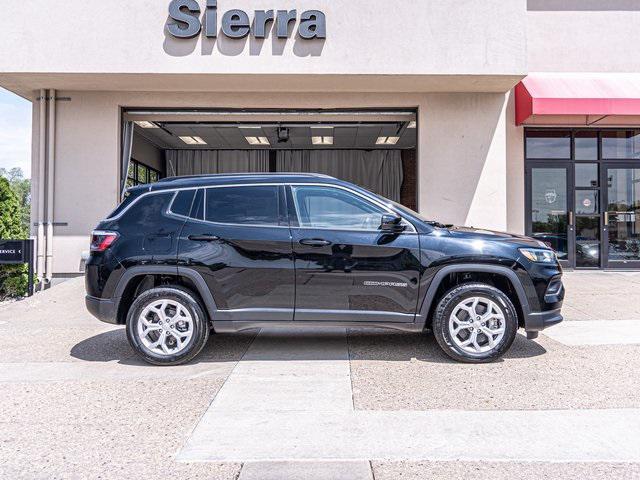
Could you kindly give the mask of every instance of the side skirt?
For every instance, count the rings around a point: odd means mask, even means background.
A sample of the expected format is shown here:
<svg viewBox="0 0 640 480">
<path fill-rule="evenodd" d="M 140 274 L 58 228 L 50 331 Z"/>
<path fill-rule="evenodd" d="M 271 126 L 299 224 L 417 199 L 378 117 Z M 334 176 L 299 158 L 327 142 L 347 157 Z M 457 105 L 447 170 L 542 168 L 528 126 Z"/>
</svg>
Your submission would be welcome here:
<svg viewBox="0 0 640 480">
<path fill-rule="evenodd" d="M 302 329 L 311 327 L 316 328 L 380 328 L 418 333 L 423 331 L 424 325 L 419 323 L 375 322 L 369 322 L 357 321 L 353 322 L 323 321 L 289 321 L 285 322 L 277 321 L 213 321 L 213 328 L 216 333 L 234 333 L 252 329 L 263 328 Z"/>
</svg>

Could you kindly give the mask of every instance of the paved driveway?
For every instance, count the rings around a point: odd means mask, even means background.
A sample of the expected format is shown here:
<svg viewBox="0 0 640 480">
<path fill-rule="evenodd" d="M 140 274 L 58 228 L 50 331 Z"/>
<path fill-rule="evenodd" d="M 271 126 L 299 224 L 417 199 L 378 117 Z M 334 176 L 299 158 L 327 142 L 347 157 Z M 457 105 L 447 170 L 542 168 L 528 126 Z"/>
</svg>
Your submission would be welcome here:
<svg viewBox="0 0 640 480">
<path fill-rule="evenodd" d="M 31 299 L 0 307 L 0 334 L 5 340 L 0 348 L 0 477 L 5 478 L 120 478 L 130 477 L 231 479 L 338 478 L 352 479 L 493 478 L 640 478 L 640 341 L 636 325 L 640 319 L 640 274 L 594 273 L 567 273 L 567 322 L 533 342 L 520 335 L 505 360 L 487 365 L 455 364 L 442 355 L 431 336 L 379 331 L 267 331 L 213 336 L 202 355 L 191 365 L 163 368 L 140 364 L 129 349 L 123 329 L 102 324 L 84 312 L 82 280 L 71 280 Z"/>
</svg>

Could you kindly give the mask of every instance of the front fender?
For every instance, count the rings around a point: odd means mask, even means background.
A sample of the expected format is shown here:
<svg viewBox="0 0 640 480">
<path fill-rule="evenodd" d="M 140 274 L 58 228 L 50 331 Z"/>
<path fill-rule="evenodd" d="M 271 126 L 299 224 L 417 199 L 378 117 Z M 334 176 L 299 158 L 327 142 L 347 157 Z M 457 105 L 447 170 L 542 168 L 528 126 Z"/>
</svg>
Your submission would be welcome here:
<svg viewBox="0 0 640 480">
<path fill-rule="evenodd" d="M 467 273 L 485 273 L 501 275 L 507 278 L 511 284 L 516 294 L 521 305 L 524 317 L 525 329 L 529 330 L 529 326 L 533 327 L 537 320 L 532 312 L 532 302 L 537 302 L 537 298 L 527 294 L 524 283 L 527 279 L 522 279 L 516 272 L 507 267 L 498 265 L 476 264 L 459 264 L 457 265 L 449 265 L 441 267 L 434 275 L 427 289 L 416 317 L 416 322 L 426 326 L 429 319 L 429 313 L 437 300 L 436 296 L 438 289 L 442 282 L 449 274 L 462 272 Z M 531 283 L 530 288 L 535 292 Z"/>
</svg>

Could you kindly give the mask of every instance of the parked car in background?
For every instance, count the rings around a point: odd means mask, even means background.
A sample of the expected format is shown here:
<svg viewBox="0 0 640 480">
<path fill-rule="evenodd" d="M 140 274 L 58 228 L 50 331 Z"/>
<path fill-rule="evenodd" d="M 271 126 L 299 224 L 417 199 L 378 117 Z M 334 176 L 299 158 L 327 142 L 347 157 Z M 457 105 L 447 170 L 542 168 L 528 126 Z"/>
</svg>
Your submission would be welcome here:
<svg viewBox="0 0 640 480">
<path fill-rule="evenodd" d="M 543 243 L 527 237 L 469 228 L 446 227 L 411 210 L 347 182 L 316 174 L 233 174 L 175 178 L 130 189 L 124 202 L 93 231 L 90 257 L 86 266 L 87 309 L 100 320 L 125 325 L 130 345 L 146 361 L 164 366 L 192 360 L 205 346 L 210 332 L 234 332 L 261 327 L 306 326 L 384 327 L 413 332 L 432 331 L 446 355 L 463 362 L 489 362 L 508 351 L 520 327 L 533 339 L 539 331 L 563 320 L 560 311 L 564 294 L 562 271 L 554 252 Z"/>
</svg>

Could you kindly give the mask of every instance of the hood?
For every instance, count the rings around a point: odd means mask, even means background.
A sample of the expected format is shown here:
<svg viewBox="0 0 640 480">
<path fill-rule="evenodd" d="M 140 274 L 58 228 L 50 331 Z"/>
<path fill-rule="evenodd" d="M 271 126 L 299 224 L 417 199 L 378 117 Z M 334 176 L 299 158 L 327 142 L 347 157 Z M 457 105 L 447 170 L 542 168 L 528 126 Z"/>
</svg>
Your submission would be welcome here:
<svg viewBox="0 0 640 480">
<path fill-rule="evenodd" d="M 454 226 L 447 229 L 449 234 L 455 238 L 463 238 L 487 241 L 506 242 L 536 248 L 550 248 L 542 242 L 530 237 L 509 233 L 497 231 L 467 227 Z"/>
</svg>

